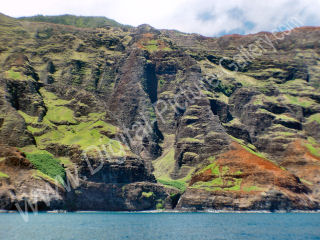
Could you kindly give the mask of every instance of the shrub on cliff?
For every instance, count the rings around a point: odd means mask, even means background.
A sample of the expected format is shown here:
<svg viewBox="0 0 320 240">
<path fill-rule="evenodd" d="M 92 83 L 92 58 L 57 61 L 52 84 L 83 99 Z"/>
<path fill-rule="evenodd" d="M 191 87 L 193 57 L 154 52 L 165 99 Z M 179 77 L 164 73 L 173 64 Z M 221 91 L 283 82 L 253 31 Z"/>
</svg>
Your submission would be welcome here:
<svg viewBox="0 0 320 240">
<path fill-rule="evenodd" d="M 28 160 L 39 170 L 45 174 L 55 179 L 56 177 L 61 176 L 62 179 L 64 179 L 66 174 L 65 175 L 65 171 L 63 167 L 59 162 L 59 160 L 55 159 L 52 155 L 43 153 L 38 153 L 34 154 L 28 153 L 26 155 Z"/>
</svg>

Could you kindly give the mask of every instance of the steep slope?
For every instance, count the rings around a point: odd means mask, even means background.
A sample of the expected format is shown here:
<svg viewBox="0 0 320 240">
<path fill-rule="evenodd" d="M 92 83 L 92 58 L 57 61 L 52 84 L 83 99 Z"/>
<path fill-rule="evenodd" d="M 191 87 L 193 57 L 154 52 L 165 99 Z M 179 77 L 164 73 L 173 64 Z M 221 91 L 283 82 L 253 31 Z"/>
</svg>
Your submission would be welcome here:
<svg viewBox="0 0 320 240">
<path fill-rule="evenodd" d="M 111 19 L 104 17 L 94 17 L 82 16 L 82 17 L 71 15 L 65 14 L 67 15 L 53 16 L 47 16 L 39 15 L 31 17 L 22 17 L 18 20 L 22 20 L 34 22 L 42 22 L 53 23 L 58 24 L 69 25 L 81 28 L 96 28 L 117 27 L 126 27 L 121 24 Z M 125 26 L 129 27 L 131 26 Z"/>
<path fill-rule="evenodd" d="M 137 210 L 169 208 L 198 210 L 209 209 L 249 210 L 258 209 L 274 210 L 281 209 L 319 209 L 320 137 L 319 48 L 320 28 L 298 28 L 286 33 L 261 33 L 245 36 L 232 35 L 219 38 L 210 38 L 164 30 L 160 31 L 147 25 L 131 28 L 121 26 L 89 29 L 48 23 L 21 21 L 1 15 L 0 20 L 0 75 L 1 112 L 0 119 L 0 142 L 5 150 L 0 158 L 1 208 L 13 209 L 16 202 L 22 204 L 25 196 L 33 203 L 39 202 L 43 209 L 57 208 L 93 210 Z M 28 168 L 23 168 L 25 179 L 33 179 L 20 183 L 12 169 L 21 167 L 11 164 L 12 154 L 21 156 L 19 161 L 30 163 Z M 31 193 L 35 191 L 43 200 L 46 196 L 47 186 L 44 182 L 51 184 L 49 201 L 39 200 Z M 65 181 L 71 182 L 71 187 L 66 186 Z"/>
</svg>

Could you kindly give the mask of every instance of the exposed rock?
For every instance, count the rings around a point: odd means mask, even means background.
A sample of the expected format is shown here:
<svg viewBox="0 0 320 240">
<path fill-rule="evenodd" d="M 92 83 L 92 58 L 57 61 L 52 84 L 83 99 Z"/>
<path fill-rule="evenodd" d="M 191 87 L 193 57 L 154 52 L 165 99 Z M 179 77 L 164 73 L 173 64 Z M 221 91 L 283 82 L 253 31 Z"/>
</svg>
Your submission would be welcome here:
<svg viewBox="0 0 320 240">
<path fill-rule="evenodd" d="M 239 210 L 291 210 L 296 209 L 311 210 L 318 209 L 320 201 L 319 174 L 320 141 L 319 46 L 320 29 L 316 27 L 294 29 L 281 40 L 273 33 L 261 33 L 244 36 L 230 35 L 219 38 L 209 38 L 194 34 L 185 34 L 169 30 L 158 30 L 146 24 L 135 28 L 113 23 L 98 27 L 82 28 L 49 23 L 23 22 L 0 15 L 0 30 L 5 33 L 0 36 L 0 174 L 0 209 L 15 209 L 18 202 L 23 208 L 26 199 L 43 209 L 94 210 L 128 210 L 175 209 L 194 210 L 216 209 Z M 243 48 L 250 53 L 258 44 L 262 53 L 246 60 L 239 49 Z M 63 181 L 71 181 L 70 188 L 53 179 L 57 171 L 63 171 Z M 267 37 L 273 44 L 261 41 Z"/>
</svg>

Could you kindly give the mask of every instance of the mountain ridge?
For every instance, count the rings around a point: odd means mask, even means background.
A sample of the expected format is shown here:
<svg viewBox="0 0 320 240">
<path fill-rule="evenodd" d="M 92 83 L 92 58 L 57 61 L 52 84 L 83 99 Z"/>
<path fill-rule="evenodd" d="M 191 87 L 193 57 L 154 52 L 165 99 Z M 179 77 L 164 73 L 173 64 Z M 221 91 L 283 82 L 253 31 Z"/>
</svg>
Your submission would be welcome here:
<svg viewBox="0 0 320 240">
<path fill-rule="evenodd" d="M 33 16 L 27 17 L 22 17 L 16 18 L 19 20 L 35 22 L 43 22 L 59 24 L 66 25 L 71 25 L 76 27 L 85 28 L 85 27 L 92 28 L 114 27 L 132 27 L 129 25 L 120 24 L 114 20 L 101 16 L 102 17 L 94 16 L 77 16 L 70 14 L 64 14 L 62 15 L 54 16 L 40 15 Z"/>
<path fill-rule="evenodd" d="M 0 75 L 1 112 L 0 119 L 0 209 L 17 209 L 17 205 L 23 207 L 26 199 L 41 209 L 96 210 L 147 210 L 154 209 L 199 210 L 319 210 L 320 134 L 319 116 L 320 112 L 319 45 L 320 28 L 304 27 L 281 33 L 261 33 L 239 37 L 234 35 L 212 38 L 169 30 L 158 30 L 148 25 L 131 28 L 111 27 L 95 29 L 54 24 L 22 21 L 1 16 L 0 21 L 0 62 L 1 66 Z M 64 186 L 64 181 L 71 181 L 71 189 Z"/>
</svg>

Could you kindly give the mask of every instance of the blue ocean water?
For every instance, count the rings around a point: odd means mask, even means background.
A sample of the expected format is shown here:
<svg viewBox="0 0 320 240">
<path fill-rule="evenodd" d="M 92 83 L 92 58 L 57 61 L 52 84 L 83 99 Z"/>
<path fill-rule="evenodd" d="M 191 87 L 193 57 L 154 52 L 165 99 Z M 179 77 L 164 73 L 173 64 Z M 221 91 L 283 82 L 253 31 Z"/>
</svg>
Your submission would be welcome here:
<svg viewBox="0 0 320 240">
<path fill-rule="evenodd" d="M 99 212 L 95 213 L 71 213 L 63 214 L 41 213 L 35 216 L 29 213 L 28 222 L 25 222 L 19 214 L 0 214 L 0 240 L 11 240 L 15 239 L 24 240 L 95 240 L 102 239 L 111 240 L 115 239 L 150 240 L 206 240 L 227 240 L 231 239 L 242 240 L 248 240 L 252 239 L 263 240 L 296 240 L 294 239 L 313 240 L 320 239 L 320 213 L 128 213 Z"/>
</svg>

